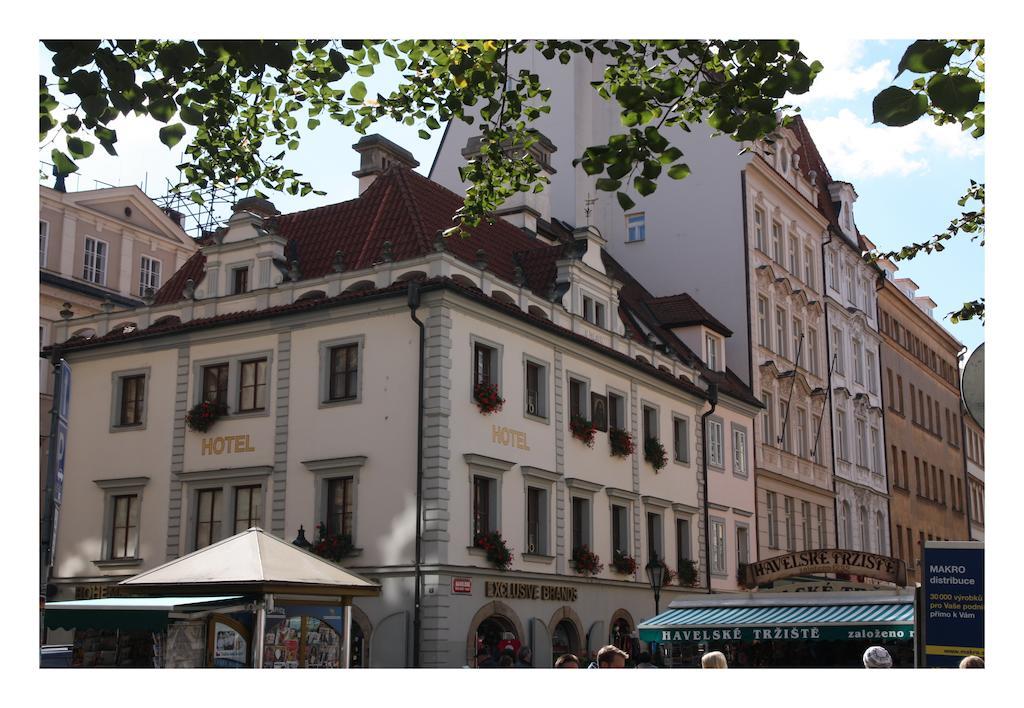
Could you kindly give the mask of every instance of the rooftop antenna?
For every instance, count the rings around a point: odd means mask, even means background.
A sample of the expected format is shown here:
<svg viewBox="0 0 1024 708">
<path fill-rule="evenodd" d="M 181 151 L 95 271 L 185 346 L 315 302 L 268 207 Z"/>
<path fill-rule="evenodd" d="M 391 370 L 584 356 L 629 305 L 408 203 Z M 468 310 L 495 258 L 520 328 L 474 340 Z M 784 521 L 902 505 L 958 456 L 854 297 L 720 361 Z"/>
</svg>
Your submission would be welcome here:
<svg viewBox="0 0 1024 708">
<path fill-rule="evenodd" d="M 590 193 L 588 191 L 585 201 L 585 207 L 584 212 L 588 227 L 590 224 L 590 218 L 592 211 L 592 205 L 596 203 L 599 199 L 591 197 Z"/>
</svg>

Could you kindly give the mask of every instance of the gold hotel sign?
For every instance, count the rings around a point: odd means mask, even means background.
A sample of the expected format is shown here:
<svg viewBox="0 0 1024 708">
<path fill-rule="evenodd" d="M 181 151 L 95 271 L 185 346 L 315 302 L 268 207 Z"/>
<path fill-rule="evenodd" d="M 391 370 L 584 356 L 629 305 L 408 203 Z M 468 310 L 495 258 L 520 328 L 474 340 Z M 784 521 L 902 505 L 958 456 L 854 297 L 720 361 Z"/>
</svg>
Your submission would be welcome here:
<svg viewBox="0 0 1024 708">
<path fill-rule="evenodd" d="M 252 452 L 256 451 L 251 443 L 249 434 L 244 434 L 240 435 L 235 435 L 203 438 L 201 442 L 201 456 Z"/>
<path fill-rule="evenodd" d="M 903 561 L 895 558 L 857 551 L 838 549 L 820 549 L 799 552 L 779 556 L 748 564 L 745 569 L 744 583 L 746 587 L 754 587 L 787 577 L 819 573 L 841 573 L 863 576 L 894 583 L 898 586 L 906 586 L 906 567 Z"/>
</svg>

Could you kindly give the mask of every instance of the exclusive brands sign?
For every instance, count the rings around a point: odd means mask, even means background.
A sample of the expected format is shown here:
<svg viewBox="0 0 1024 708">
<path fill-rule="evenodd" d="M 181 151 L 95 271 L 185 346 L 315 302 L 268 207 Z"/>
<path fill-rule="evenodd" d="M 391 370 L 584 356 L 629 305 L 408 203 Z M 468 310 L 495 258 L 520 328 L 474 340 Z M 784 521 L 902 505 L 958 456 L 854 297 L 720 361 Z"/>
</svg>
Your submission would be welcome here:
<svg viewBox="0 0 1024 708">
<path fill-rule="evenodd" d="M 671 629 L 641 629 L 640 634 L 641 641 L 672 642 L 745 641 L 783 641 L 844 640 L 886 641 L 911 640 L 914 636 L 914 629 L 912 624 L 900 625 L 863 625 L 853 626 L 807 625 L 796 627 L 771 626 L 751 627 L 730 627 Z"/>
<path fill-rule="evenodd" d="M 957 667 L 964 656 L 975 655 L 984 658 L 984 544 L 980 542 L 925 542 L 923 563 L 923 620 L 924 666 L 929 667 Z"/>
<path fill-rule="evenodd" d="M 754 587 L 784 578 L 815 573 L 841 573 L 863 576 L 894 583 L 899 586 L 906 586 L 906 567 L 904 562 L 895 558 L 857 551 L 838 549 L 820 549 L 799 552 L 775 557 L 747 564 L 745 568 L 744 583 L 747 587 Z"/>
<path fill-rule="evenodd" d="M 573 602 L 577 600 L 577 589 L 570 586 L 553 586 L 528 583 L 493 581 L 485 581 L 485 596 L 506 599 L 522 599 L 567 602 Z"/>
</svg>

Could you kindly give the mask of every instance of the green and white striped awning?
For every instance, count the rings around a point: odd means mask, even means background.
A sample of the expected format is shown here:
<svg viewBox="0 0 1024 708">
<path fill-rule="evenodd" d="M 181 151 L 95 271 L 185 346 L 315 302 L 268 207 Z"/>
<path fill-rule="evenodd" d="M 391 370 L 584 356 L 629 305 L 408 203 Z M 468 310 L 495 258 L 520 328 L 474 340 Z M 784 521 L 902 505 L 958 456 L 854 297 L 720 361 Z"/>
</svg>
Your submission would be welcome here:
<svg viewBox="0 0 1024 708">
<path fill-rule="evenodd" d="M 913 637 L 914 609 L 912 596 L 890 597 L 880 602 L 872 602 L 866 597 L 847 602 L 819 602 L 790 596 L 773 602 L 773 597 L 758 597 L 756 603 L 746 604 L 724 598 L 716 602 L 685 601 L 639 625 L 640 638 L 645 641 L 668 642 L 702 642 L 718 640 L 734 640 L 909 639 Z"/>
</svg>

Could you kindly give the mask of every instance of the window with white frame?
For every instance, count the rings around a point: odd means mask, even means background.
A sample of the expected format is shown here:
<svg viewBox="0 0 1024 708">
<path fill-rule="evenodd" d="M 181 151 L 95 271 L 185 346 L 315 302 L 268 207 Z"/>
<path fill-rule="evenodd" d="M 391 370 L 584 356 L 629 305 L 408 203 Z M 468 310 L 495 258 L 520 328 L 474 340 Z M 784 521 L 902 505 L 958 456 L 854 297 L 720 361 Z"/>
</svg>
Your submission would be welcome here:
<svg viewBox="0 0 1024 708">
<path fill-rule="evenodd" d="M 658 421 L 658 413 L 657 408 L 644 404 L 642 407 L 642 417 L 643 429 L 642 433 L 645 441 L 659 438 Z"/>
<path fill-rule="evenodd" d="M 647 525 L 648 555 L 648 563 L 656 559 L 665 560 L 663 544 L 663 526 L 661 513 L 648 511 L 646 515 Z"/>
<path fill-rule="evenodd" d="M 788 260 L 789 270 L 795 277 L 799 277 L 800 273 L 799 262 L 799 245 L 798 240 L 795 235 L 790 237 L 788 245 Z"/>
<path fill-rule="evenodd" d="M 626 215 L 627 241 L 630 242 L 645 241 L 645 214 L 642 212 Z"/>
<path fill-rule="evenodd" d="M 804 274 L 803 278 L 806 285 L 810 288 L 814 288 L 815 284 L 814 273 L 814 264 L 813 251 L 809 246 L 804 248 L 804 258 L 803 260 Z"/>
<path fill-rule="evenodd" d="M 841 375 L 845 375 L 844 354 L 844 342 L 841 331 L 838 327 L 832 326 L 832 349 L 835 360 L 835 372 Z"/>
<path fill-rule="evenodd" d="M 498 529 L 498 480 L 492 477 L 478 474 L 473 476 L 473 496 L 472 500 L 473 528 L 474 540 L 481 535 L 490 533 Z"/>
<path fill-rule="evenodd" d="M 543 488 L 527 486 L 527 505 L 526 554 L 548 555 L 548 534 L 547 530 L 548 510 L 548 491 Z"/>
<path fill-rule="evenodd" d="M 706 361 L 708 368 L 713 371 L 717 371 L 721 370 L 719 355 L 720 340 L 712 334 L 705 333 L 705 347 Z"/>
<path fill-rule="evenodd" d="M 766 391 L 762 391 L 762 401 L 765 405 L 765 409 L 762 415 L 762 441 L 764 444 L 775 445 L 774 407 L 774 399 L 772 393 Z"/>
<path fill-rule="evenodd" d="M 857 287 L 854 275 L 854 268 L 851 264 L 844 267 L 846 275 L 847 298 L 851 305 L 856 306 L 858 301 L 857 298 Z"/>
<path fill-rule="evenodd" d="M 807 334 L 807 340 L 808 354 L 806 367 L 812 374 L 817 375 L 819 372 L 819 366 L 818 361 L 819 357 L 818 338 L 816 329 L 812 327 L 808 327 Z"/>
<path fill-rule="evenodd" d="M 876 427 L 872 427 L 870 431 L 871 455 L 870 454 L 871 471 L 876 474 L 881 474 L 882 468 L 880 430 Z"/>
<path fill-rule="evenodd" d="M 795 508 L 795 503 L 793 498 L 789 496 L 784 496 L 785 532 L 786 550 L 791 552 L 796 550 L 795 535 L 796 531 Z"/>
<path fill-rule="evenodd" d="M 711 530 L 711 570 L 713 574 L 719 575 L 723 575 L 727 574 L 726 561 L 726 527 L 724 519 L 716 518 L 710 518 Z"/>
<path fill-rule="evenodd" d="M 147 256 L 142 256 L 140 264 L 140 278 L 139 295 L 144 296 L 151 290 L 155 292 L 160 289 L 161 279 L 161 262 L 154 258 Z"/>
<path fill-rule="evenodd" d="M 820 464 L 821 462 L 821 446 L 818 437 L 821 425 L 821 420 L 820 416 L 812 416 L 812 430 L 810 431 L 811 447 L 811 458 L 815 463 Z"/>
<path fill-rule="evenodd" d="M 867 385 L 868 389 L 871 393 L 878 394 L 878 389 L 877 370 L 875 352 L 868 350 L 866 353 L 866 365 Z"/>
<path fill-rule="evenodd" d="M 783 254 L 783 242 L 782 227 L 780 223 L 776 221 L 773 221 L 772 226 L 772 257 L 780 265 L 784 263 Z"/>
<path fill-rule="evenodd" d="M 859 511 L 859 517 L 861 550 L 869 553 L 871 549 L 870 544 L 870 533 L 868 512 L 865 506 L 861 505 Z"/>
<path fill-rule="evenodd" d="M 766 492 L 766 514 L 768 538 L 768 547 L 774 549 L 779 548 L 778 539 L 777 516 L 777 498 L 775 492 Z"/>
<path fill-rule="evenodd" d="M 724 452 L 723 425 L 721 419 L 708 418 L 707 423 L 708 429 L 707 433 L 709 458 L 709 465 L 720 468 L 724 467 Z"/>
<path fill-rule="evenodd" d="M 608 421 L 609 429 L 615 429 L 624 430 L 626 426 L 625 417 L 625 396 L 609 390 L 608 393 Z"/>
<path fill-rule="evenodd" d="M 736 523 L 736 537 L 737 549 L 736 547 L 737 561 L 740 564 L 747 564 L 749 561 L 749 528 L 746 524 Z"/>
<path fill-rule="evenodd" d="M 475 340 L 473 344 L 474 366 L 474 384 L 499 385 L 499 357 L 497 348 Z"/>
<path fill-rule="evenodd" d="M 811 532 L 811 503 L 807 501 L 801 501 L 801 520 L 802 550 L 810 550 L 812 541 Z"/>
<path fill-rule="evenodd" d="M 802 322 L 799 318 L 794 316 L 792 319 L 792 344 L 793 360 L 798 364 L 802 363 L 798 360 L 804 359 L 804 355 L 802 343 L 803 333 L 803 326 Z"/>
<path fill-rule="evenodd" d="M 863 467 L 867 467 L 868 463 L 868 454 L 867 443 L 866 424 L 865 420 L 861 418 L 857 418 L 855 424 L 855 434 L 857 450 L 857 464 Z"/>
<path fill-rule="evenodd" d="M 90 237 L 86 237 L 84 257 L 83 278 L 90 282 L 101 285 L 105 285 L 108 253 L 108 246 L 106 242 Z"/>
<path fill-rule="evenodd" d="M 796 409 L 795 432 L 795 437 L 796 441 L 795 452 L 802 458 L 807 458 L 807 413 L 805 409 L 799 407 Z"/>
<path fill-rule="evenodd" d="M 780 307 L 776 307 L 776 335 L 777 353 L 783 357 L 788 359 L 787 348 L 787 318 L 785 310 Z"/>
<path fill-rule="evenodd" d="M 548 418 L 548 396 L 547 389 L 548 383 L 547 366 L 534 359 L 524 359 L 525 411 L 526 415 L 544 419 Z"/>
<path fill-rule="evenodd" d="M 733 424 L 732 430 L 733 458 L 733 473 L 739 476 L 746 477 L 749 473 L 748 467 L 747 438 L 746 428 Z"/>
<path fill-rule="evenodd" d="M 48 240 L 49 232 L 49 223 L 40 219 L 39 222 L 39 267 L 42 268 L 46 267 L 47 263 Z"/>
<path fill-rule="evenodd" d="M 571 376 L 569 378 L 569 392 L 570 420 L 574 418 L 581 418 L 589 420 L 589 383 L 585 380 Z"/>
<path fill-rule="evenodd" d="M 759 341 L 760 345 L 771 349 L 771 336 L 769 320 L 769 302 L 767 298 L 763 296 L 758 296 L 757 306 Z"/>
<path fill-rule="evenodd" d="M 782 439 L 777 443 L 780 448 L 791 453 L 792 449 L 790 442 L 790 436 L 787 436 L 788 418 L 788 403 L 780 398 L 778 407 L 779 409 L 779 435 Z"/>
<path fill-rule="evenodd" d="M 834 250 L 830 250 L 828 253 L 827 267 L 828 285 L 838 292 L 840 287 L 837 268 L 838 258 L 837 254 Z"/>
<path fill-rule="evenodd" d="M 583 306 L 583 315 L 585 320 L 600 327 L 605 327 L 605 305 L 589 296 L 583 294 L 582 298 Z"/>
<path fill-rule="evenodd" d="M 876 552 L 881 555 L 888 554 L 887 539 L 884 517 L 881 511 L 876 511 L 875 518 Z"/>
<path fill-rule="evenodd" d="M 856 383 L 863 384 L 864 380 L 863 363 L 863 348 L 861 340 L 857 338 L 854 338 L 852 343 L 854 366 L 854 379 Z"/>
<path fill-rule="evenodd" d="M 754 210 L 755 244 L 757 249 L 763 252 L 767 252 L 764 229 L 765 220 L 764 211 L 755 206 Z"/>
<path fill-rule="evenodd" d="M 844 410 L 840 409 L 836 411 L 836 426 L 837 456 L 843 460 L 849 460 L 847 445 L 847 433 L 846 414 Z"/>
<path fill-rule="evenodd" d="M 818 548 L 826 548 L 828 544 L 827 537 L 827 511 L 825 506 L 819 505 L 817 507 L 817 520 Z"/>
<path fill-rule="evenodd" d="M 677 416 L 673 416 L 673 436 L 674 458 L 676 462 L 687 464 L 689 463 L 689 419 L 684 417 Z"/>
<path fill-rule="evenodd" d="M 853 536 L 852 527 L 851 508 L 849 502 L 844 500 L 840 506 L 840 526 L 844 536 L 842 540 L 846 548 L 852 548 Z"/>
</svg>

